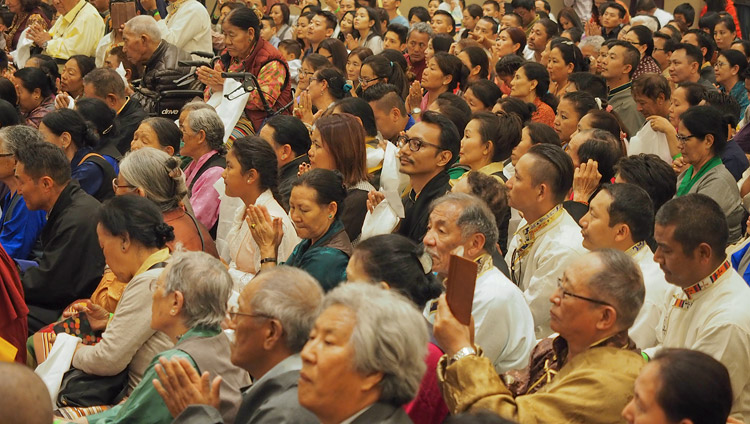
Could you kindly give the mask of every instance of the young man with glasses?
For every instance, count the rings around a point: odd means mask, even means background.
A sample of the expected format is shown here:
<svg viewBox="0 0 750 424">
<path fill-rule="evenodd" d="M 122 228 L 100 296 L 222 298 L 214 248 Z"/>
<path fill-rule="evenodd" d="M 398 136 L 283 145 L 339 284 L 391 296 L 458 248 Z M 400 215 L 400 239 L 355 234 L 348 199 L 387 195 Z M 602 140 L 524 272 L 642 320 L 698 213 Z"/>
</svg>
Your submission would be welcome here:
<svg viewBox="0 0 750 424">
<path fill-rule="evenodd" d="M 470 329 L 456 320 L 444 299 L 440 298 L 434 329 L 435 338 L 445 352 L 438 365 L 437 376 L 446 403 L 452 415 L 467 411 L 489 410 L 508 420 L 527 422 L 560 423 L 565 422 L 621 422 L 620 413 L 632 395 L 632 388 L 626 384 L 634 382 L 645 362 L 627 333 L 643 302 L 645 289 L 637 264 L 624 253 L 610 248 L 589 253 L 576 259 L 553 281 L 547 304 L 547 314 L 551 316 L 551 326 L 560 336 L 541 340 L 532 351 L 529 367 L 498 376 L 490 361 L 470 339 Z"/>
<path fill-rule="evenodd" d="M 574 169 L 572 159 L 558 146 L 548 144 L 533 145 L 517 162 L 514 176 L 507 183 L 509 190 L 509 205 L 519 211 L 524 218 L 509 245 L 505 260 L 511 272 L 512 279 L 523 291 L 534 317 L 536 338 L 544 338 L 551 334 L 548 302 L 556 281 L 570 262 L 584 252 L 580 227 L 561 205 L 572 187 Z"/>
<path fill-rule="evenodd" d="M 441 196 L 450 190 L 448 169 L 458 157 L 461 138 L 455 125 L 445 117 L 435 112 L 427 111 L 422 116 L 422 120 L 413 126 L 396 140 L 399 148 L 400 171 L 409 176 L 411 190 L 403 200 L 405 211 L 405 217 L 401 222 L 398 233 L 407 237 L 418 243 L 422 242 L 427 226 L 430 205 L 434 199 Z"/>
</svg>

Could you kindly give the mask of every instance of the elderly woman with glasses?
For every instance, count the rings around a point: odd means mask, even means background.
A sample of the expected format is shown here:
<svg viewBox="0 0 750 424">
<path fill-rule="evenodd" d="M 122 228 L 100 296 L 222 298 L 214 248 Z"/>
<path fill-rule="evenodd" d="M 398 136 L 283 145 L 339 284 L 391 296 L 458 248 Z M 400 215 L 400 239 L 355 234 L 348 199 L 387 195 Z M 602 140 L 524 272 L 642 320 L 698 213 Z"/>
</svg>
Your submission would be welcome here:
<svg viewBox="0 0 750 424">
<path fill-rule="evenodd" d="M 392 290 L 385 290 L 372 284 L 355 282 L 340 286 L 326 295 L 308 340 L 301 353 L 302 365 L 298 387 L 299 404 L 314 413 L 322 423 L 412 423 L 402 407 L 414 398 L 426 369 L 424 358 L 427 352 L 428 335 L 425 320 L 411 302 Z"/>
<path fill-rule="evenodd" d="M 216 402 L 225 422 L 233 422 L 242 398 L 240 389 L 250 384 L 248 373 L 231 363 L 230 341 L 219 327 L 227 312 L 227 303 L 233 287 L 232 279 L 220 261 L 202 252 L 177 252 L 158 278 L 150 282 L 151 296 L 151 328 L 168 336 L 175 345 L 172 349 L 159 353 L 152 359 L 143 379 L 126 401 L 106 411 L 88 417 L 88 423 L 135 422 L 170 423 L 174 419 L 157 391 L 154 381 L 157 377 L 156 368 L 164 361 L 179 358 L 181 362 L 187 361 L 201 374 L 221 377 L 220 395 Z"/>
</svg>

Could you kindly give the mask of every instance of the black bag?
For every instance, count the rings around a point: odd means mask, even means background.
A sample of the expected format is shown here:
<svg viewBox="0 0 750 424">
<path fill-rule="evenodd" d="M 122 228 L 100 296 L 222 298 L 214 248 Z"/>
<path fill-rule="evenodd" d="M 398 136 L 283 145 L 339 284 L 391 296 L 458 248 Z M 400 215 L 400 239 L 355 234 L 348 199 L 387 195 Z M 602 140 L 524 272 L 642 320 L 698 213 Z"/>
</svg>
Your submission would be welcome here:
<svg viewBox="0 0 750 424">
<path fill-rule="evenodd" d="M 115 405 L 124 399 L 127 394 L 128 384 L 128 370 L 127 368 L 118 374 L 111 376 L 100 376 L 89 374 L 76 368 L 72 368 L 64 374 L 56 402 L 58 407 L 85 407 L 107 405 Z"/>
</svg>

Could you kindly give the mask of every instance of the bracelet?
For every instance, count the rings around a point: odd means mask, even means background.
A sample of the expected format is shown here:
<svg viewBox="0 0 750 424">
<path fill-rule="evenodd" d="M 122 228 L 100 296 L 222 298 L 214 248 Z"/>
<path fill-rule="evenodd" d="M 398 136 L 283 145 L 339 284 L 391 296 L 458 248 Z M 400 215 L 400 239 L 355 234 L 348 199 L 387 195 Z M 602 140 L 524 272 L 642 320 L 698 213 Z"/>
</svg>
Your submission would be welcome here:
<svg viewBox="0 0 750 424">
<path fill-rule="evenodd" d="M 106 326 L 110 326 L 109 325 L 112 320 L 114 316 L 114 313 L 109 313 L 109 315 Z"/>
<path fill-rule="evenodd" d="M 340 11 L 341 8 L 340 5 L 339 6 L 333 13 L 336 14 Z"/>
<path fill-rule="evenodd" d="M 476 350 L 472 347 L 464 347 L 457 352 L 450 358 L 449 363 L 450 364 L 454 363 L 463 358 L 467 356 L 476 356 L 477 354 Z"/>
<path fill-rule="evenodd" d="M 149 15 L 154 16 L 159 13 L 158 10 L 159 9 L 150 9 L 152 10 L 148 10 L 145 12 Z"/>
<path fill-rule="evenodd" d="M 277 259 L 276 258 L 268 257 L 267 258 L 263 258 L 260 260 L 260 264 L 262 265 L 266 263 L 277 263 Z"/>
<path fill-rule="evenodd" d="M 158 10 L 152 15 L 155 17 L 160 17 L 160 14 Z"/>
</svg>

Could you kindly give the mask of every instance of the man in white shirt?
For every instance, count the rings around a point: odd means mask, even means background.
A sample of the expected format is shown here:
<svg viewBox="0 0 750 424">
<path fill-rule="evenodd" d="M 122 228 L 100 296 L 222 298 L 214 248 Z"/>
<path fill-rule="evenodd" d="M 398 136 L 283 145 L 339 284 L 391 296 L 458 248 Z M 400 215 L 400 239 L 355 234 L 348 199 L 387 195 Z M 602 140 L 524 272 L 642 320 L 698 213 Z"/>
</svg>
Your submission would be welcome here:
<svg viewBox="0 0 750 424">
<path fill-rule="evenodd" d="M 580 220 L 583 238 L 583 246 L 590 250 L 610 248 L 622 251 L 634 259 L 642 272 L 646 293 L 644 303 L 629 332 L 630 336 L 640 349 L 656 345 L 656 330 L 663 306 L 663 300 L 669 287 L 659 266 L 653 259 L 653 255 L 646 242 L 652 233 L 654 220 L 653 204 L 646 191 L 633 184 L 609 184 L 604 186 L 591 201 L 588 213 Z"/>
<path fill-rule="evenodd" d="M 657 18 L 661 27 L 666 26 L 675 17 L 670 13 L 657 7 L 654 0 L 639 0 L 636 7 L 636 14 L 641 15 L 649 15 L 653 16 Z"/>
<path fill-rule="evenodd" d="M 636 110 L 647 120 L 636 134 L 632 136 L 627 149 L 628 156 L 633 156 L 642 153 L 655 154 L 668 164 L 672 164 L 672 154 L 670 148 L 670 139 L 676 154 L 678 149 L 675 128 L 668 120 L 670 106 L 671 90 L 670 84 L 664 76 L 656 74 L 644 74 L 632 82 L 631 92 L 636 105 Z"/>
<path fill-rule="evenodd" d="M 664 272 L 666 280 L 675 286 L 667 292 L 661 322 L 657 327 L 657 339 L 661 346 L 667 348 L 686 348 L 700 351 L 710 355 L 727 367 L 731 378 L 733 398 L 732 416 L 745 422 L 750 422 L 750 362 L 747 357 L 750 349 L 750 289 L 742 278 L 731 266 L 726 256 L 725 249 L 728 239 L 728 229 L 724 213 L 715 201 L 702 194 L 689 194 L 671 200 L 663 205 L 656 215 L 654 235 L 658 246 L 654 256 Z M 655 348 L 645 351 L 651 357 L 659 348 Z"/>
<path fill-rule="evenodd" d="M 508 180 L 509 196 L 509 205 L 519 211 L 524 218 L 509 245 L 505 258 L 513 280 L 523 292 L 534 318 L 536 339 L 548 337 L 552 332 L 549 326 L 549 299 L 564 270 L 571 261 L 584 253 L 580 228 L 573 218 L 563 209 L 562 203 L 571 189 L 574 171 L 572 160 L 560 147 L 550 144 L 533 145 L 517 162 L 514 176 Z"/>
<path fill-rule="evenodd" d="M 60 65 L 72 56 L 80 54 L 87 56 L 94 56 L 98 42 L 104 35 L 105 28 L 104 23 L 96 8 L 85 0 L 62 0 L 53 2 L 59 16 L 49 32 L 35 26 L 30 27 L 27 37 L 43 49 L 43 53 L 53 57 Z"/>
<path fill-rule="evenodd" d="M 495 248 L 498 232 L 494 216 L 485 203 L 477 197 L 461 193 L 451 193 L 434 200 L 428 223 L 428 230 L 423 239 L 425 250 L 432 259 L 432 271 L 443 277 L 447 276 L 451 252 L 478 263 L 479 268 L 472 306 L 472 314 L 475 324 L 475 342 L 483 348 L 486 357 L 490 359 L 498 373 L 526 367 L 530 352 L 536 343 L 533 318 L 520 290 L 492 263 L 491 251 Z M 437 302 L 428 302 L 425 313 L 429 319 L 433 318 Z"/>
<path fill-rule="evenodd" d="M 211 22 L 206 8 L 196 0 L 169 0 L 168 15 L 165 19 L 161 17 L 156 5 L 156 0 L 142 0 L 141 4 L 146 9 L 148 14 L 154 17 L 162 33 L 162 39 L 189 53 L 196 52 L 212 53 Z M 193 55 L 194 59 L 198 60 L 199 56 Z"/>
</svg>

